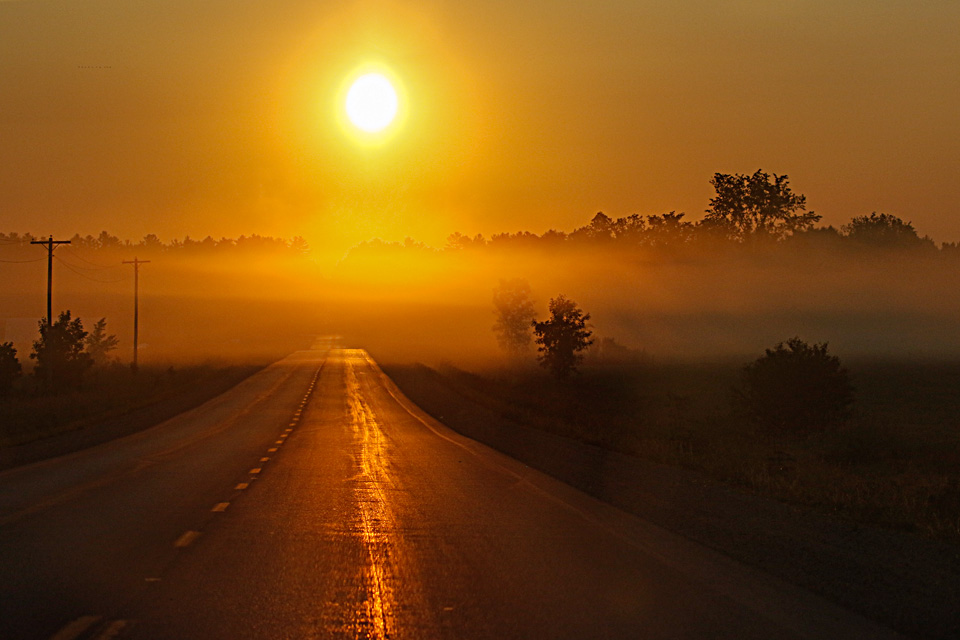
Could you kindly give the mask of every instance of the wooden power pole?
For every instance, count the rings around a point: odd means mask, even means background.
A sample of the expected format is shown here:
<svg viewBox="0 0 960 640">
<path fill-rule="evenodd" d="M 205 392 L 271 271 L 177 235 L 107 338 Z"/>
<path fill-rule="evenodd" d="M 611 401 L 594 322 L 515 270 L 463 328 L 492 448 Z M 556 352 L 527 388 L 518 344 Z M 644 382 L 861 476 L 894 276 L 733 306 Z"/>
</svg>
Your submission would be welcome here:
<svg viewBox="0 0 960 640">
<path fill-rule="evenodd" d="M 38 241 L 31 241 L 31 244 L 43 245 L 47 248 L 48 254 L 48 267 L 47 290 L 47 312 L 46 319 L 48 328 L 52 326 L 52 276 L 53 272 L 52 263 L 54 249 L 56 245 L 65 244 L 71 244 L 70 240 L 54 240 L 52 234 L 48 240 Z"/>
<path fill-rule="evenodd" d="M 131 261 L 123 261 L 123 264 L 130 264 L 134 265 L 135 285 L 134 323 L 133 350 L 133 370 L 136 371 L 138 367 L 138 315 L 139 269 L 140 265 L 149 263 L 151 261 L 141 261 L 136 257 Z"/>
</svg>

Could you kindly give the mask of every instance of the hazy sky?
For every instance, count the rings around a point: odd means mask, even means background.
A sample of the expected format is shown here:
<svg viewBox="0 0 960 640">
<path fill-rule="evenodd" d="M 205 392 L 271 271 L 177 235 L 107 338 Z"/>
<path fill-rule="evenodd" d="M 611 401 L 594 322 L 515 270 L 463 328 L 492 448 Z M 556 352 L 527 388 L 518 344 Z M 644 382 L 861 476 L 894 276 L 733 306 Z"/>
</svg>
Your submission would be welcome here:
<svg viewBox="0 0 960 640">
<path fill-rule="evenodd" d="M 108 231 L 126 238 L 259 234 L 306 237 L 313 245 L 340 249 L 374 236 L 397 240 L 407 235 L 436 244 L 455 230 L 470 234 L 580 227 L 599 209 L 613 216 L 679 210 L 699 220 L 711 194 L 709 180 L 714 172 L 783 172 L 828 224 L 876 210 L 899 215 L 939 241 L 960 241 L 960 4 L 954 0 L 676 0 L 672 1 L 470 0 L 420 2 L 284 0 L 0 0 L 0 230 L 63 235 Z M 339 122 L 338 110 L 345 77 L 370 63 L 385 66 L 402 81 L 408 115 L 387 143 L 365 146 Z"/>
</svg>

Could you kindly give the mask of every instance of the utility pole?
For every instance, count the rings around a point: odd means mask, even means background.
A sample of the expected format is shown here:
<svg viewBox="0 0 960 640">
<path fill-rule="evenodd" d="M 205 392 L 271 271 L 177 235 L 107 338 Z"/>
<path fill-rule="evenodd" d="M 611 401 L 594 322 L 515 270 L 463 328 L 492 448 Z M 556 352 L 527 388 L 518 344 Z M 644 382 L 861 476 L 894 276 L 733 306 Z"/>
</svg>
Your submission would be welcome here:
<svg viewBox="0 0 960 640">
<path fill-rule="evenodd" d="M 131 261 L 123 261 L 122 264 L 130 264 L 134 265 L 135 283 L 134 325 L 133 350 L 133 370 L 137 372 L 138 364 L 138 315 L 139 269 L 140 265 L 149 263 L 151 261 L 141 261 L 136 257 Z"/>
<path fill-rule="evenodd" d="M 52 266 L 53 252 L 56 245 L 65 244 L 70 244 L 72 241 L 54 240 L 52 234 L 48 240 L 38 241 L 31 241 L 31 244 L 39 245 L 43 245 L 47 248 L 48 254 L 48 271 L 47 294 L 47 328 L 52 327 L 52 278 L 53 270 Z"/>
</svg>

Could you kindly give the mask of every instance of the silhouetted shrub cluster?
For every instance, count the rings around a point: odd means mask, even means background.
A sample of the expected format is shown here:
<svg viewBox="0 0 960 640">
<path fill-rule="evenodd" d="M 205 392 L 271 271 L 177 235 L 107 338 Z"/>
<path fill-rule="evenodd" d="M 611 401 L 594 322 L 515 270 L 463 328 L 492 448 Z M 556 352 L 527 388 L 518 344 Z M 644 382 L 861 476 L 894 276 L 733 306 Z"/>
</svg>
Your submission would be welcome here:
<svg viewBox="0 0 960 640">
<path fill-rule="evenodd" d="M 22 374 L 22 368 L 17 355 L 17 351 L 12 342 L 4 342 L 0 344 L 0 397 L 8 394 L 12 388 L 14 383 Z"/>
<path fill-rule="evenodd" d="M 81 318 L 72 318 L 69 310 L 60 313 L 59 318 L 49 326 L 44 319 L 39 322 L 40 338 L 33 343 L 33 351 L 29 356 L 38 362 L 33 373 L 46 390 L 53 391 L 79 387 L 87 370 L 93 366 L 95 360 L 85 349 L 88 332 L 83 329 Z"/>
<path fill-rule="evenodd" d="M 846 369 L 841 366 L 839 358 L 827 354 L 827 343 L 809 345 L 797 336 L 766 351 L 764 355 L 745 367 L 742 374 L 742 385 L 737 394 L 737 402 L 747 414 L 761 426 L 775 431 L 803 435 L 833 427 L 849 416 L 849 408 L 853 401 L 853 389 Z"/>
<path fill-rule="evenodd" d="M 48 325 L 45 318 L 38 322 L 38 339 L 33 342 L 33 349 L 29 356 L 36 363 L 31 384 L 24 385 L 22 366 L 17 355 L 17 350 L 12 342 L 0 342 L 0 396 L 6 396 L 15 390 L 20 395 L 31 395 L 37 391 L 57 393 L 81 387 L 87 372 L 92 368 L 102 369 L 108 365 L 119 366 L 119 361 L 109 361 L 109 354 L 117 348 L 119 338 L 107 333 L 105 317 L 95 323 L 93 331 L 86 331 L 80 318 L 73 318 L 69 310 L 60 313 L 56 321 Z"/>
</svg>

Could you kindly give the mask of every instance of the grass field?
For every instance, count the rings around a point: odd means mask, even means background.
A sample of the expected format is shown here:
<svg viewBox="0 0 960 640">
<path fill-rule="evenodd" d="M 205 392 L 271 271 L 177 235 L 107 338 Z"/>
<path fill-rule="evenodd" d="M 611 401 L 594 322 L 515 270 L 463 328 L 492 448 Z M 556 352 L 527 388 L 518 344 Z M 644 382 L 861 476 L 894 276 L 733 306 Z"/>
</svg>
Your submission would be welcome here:
<svg viewBox="0 0 960 640">
<path fill-rule="evenodd" d="M 434 371 L 420 366 L 414 374 L 455 391 L 467 400 L 486 406 L 506 419 L 654 461 L 696 469 L 718 479 L 779 500 L 808 505 L 861 522 L 924 533 L 960 545 L 960 363 L 941 363 L 861 361 L 847 363 L 857 390 L 852 420 L 826 433 L 800 438 L 763 432 L 732 411 L 730 397 L 744 363 L 730 361 L 707 364 L 653 363 L 585 367 L 581 376 L 562 384 L 535 370 L 488 369 L 471 373 L 447 366 Z"/>
</svg>

